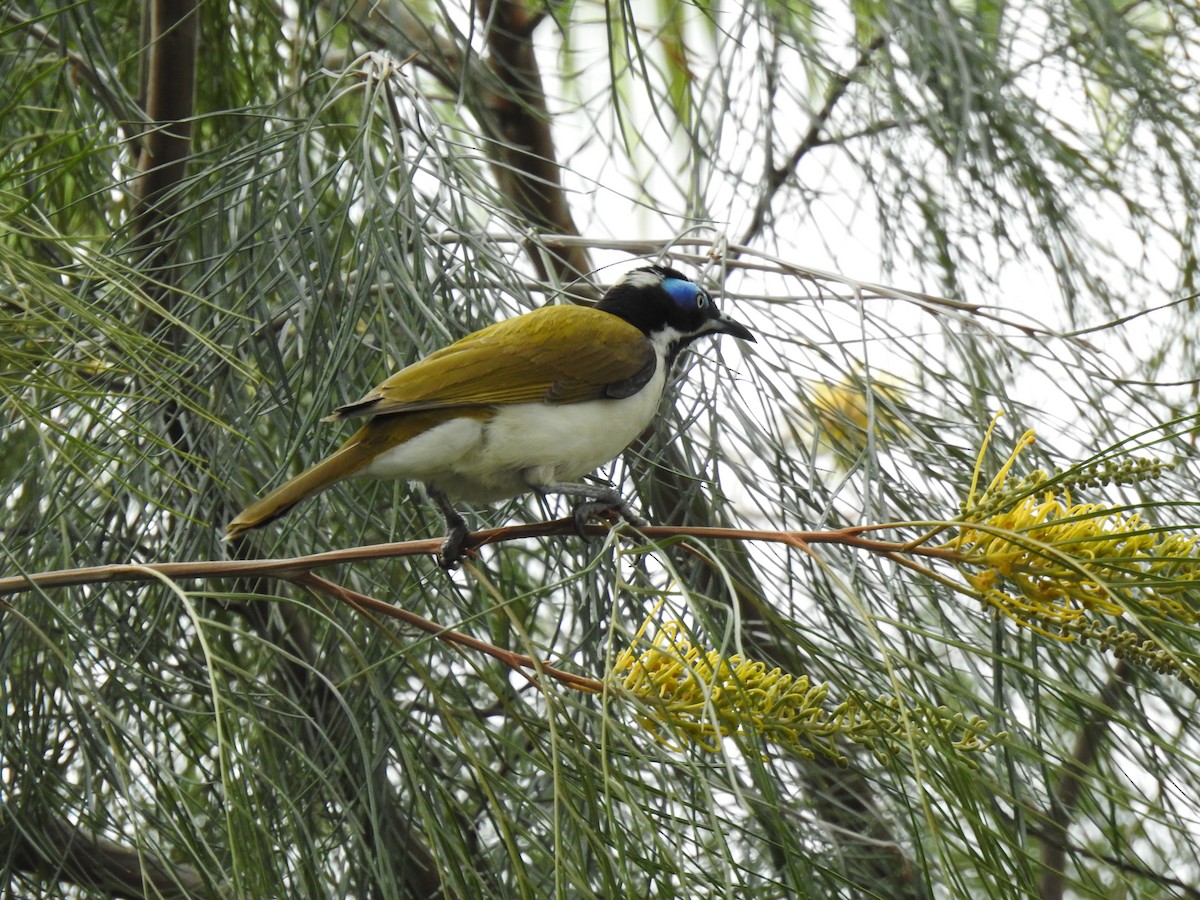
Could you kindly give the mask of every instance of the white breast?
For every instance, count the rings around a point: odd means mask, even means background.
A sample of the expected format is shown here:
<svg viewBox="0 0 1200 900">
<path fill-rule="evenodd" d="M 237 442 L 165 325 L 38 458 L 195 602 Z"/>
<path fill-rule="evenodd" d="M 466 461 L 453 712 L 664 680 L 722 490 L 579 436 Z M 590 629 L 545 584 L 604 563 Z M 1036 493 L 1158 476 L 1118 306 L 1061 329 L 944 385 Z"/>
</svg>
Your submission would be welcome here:
<svg viewBox="0 0 1200 900">
<path fill-rule="evenodd" d="M 362 473 L 384 478 L 398 478 L 435 484 L 453 499 L 483 504 L 529 491 L 532 485 L 575 480 L 617 456 L 642 433 L 656 415 L 667 377 L 665 362 L 661 357 L 651 381 L 632 397 L 556 405 L 539 403 L 498 406 L 493 416 L 485 420 L 457 419 L 446 422 L 376 457 Z"/>
</svg>

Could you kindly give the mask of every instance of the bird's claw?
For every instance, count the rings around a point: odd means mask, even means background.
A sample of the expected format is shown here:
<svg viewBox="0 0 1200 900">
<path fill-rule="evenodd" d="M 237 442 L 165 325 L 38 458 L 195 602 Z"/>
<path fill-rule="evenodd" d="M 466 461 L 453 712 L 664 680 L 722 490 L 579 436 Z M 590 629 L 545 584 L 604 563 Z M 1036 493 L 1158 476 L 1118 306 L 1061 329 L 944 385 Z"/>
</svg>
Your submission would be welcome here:
<svg viewBox="0 0 1200 900">
<path fill-rule="evenodd" d="M 582 538 L 586 538 L 585 527 L 589 519 L 595 516 L 603 516 L 607 518 L 619 517 L 635 527 L 645 527 L 648 523 L 635 513 L 631 505 L 617 494 L 610 498 L 602 498 L 581 503 L 574 508 L 572 515 L 576 533 Z"/>
<path fill-rule="evenodd" d="M 469 531 L 464 523 L 456 523 L 452 528 L 440 547 L 438 555 L 438 564 L 444 571 L 449 572 L 458 569 L 463 558 L 468 555 L 476 555 L 473 549 L 469 550 L 464 547 Z"/>
</svg>

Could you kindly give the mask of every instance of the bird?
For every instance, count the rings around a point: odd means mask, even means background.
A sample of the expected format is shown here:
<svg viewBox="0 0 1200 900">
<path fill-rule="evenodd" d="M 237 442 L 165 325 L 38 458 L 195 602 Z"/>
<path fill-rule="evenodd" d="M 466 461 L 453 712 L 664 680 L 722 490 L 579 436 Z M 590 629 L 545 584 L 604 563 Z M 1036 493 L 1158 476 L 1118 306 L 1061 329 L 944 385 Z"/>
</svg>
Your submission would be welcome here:
<svg viewBox="0 0 1200 900">
<path fill-rule="evenodd" d="M 592 514 L 613 510 L 632 522 L 644 525 L 616 489 L 576 481 L 624 451 L 653 421 L 680 353 L 702 336 L 726 334 L 745 341 L 757 341 L 750 329 L 719 311 L 708 291 L 671 267 L 652 265 L 633 269 L 614 284 L 595 305 L 548 305 L 487 326 L 401 369 L 358 400 L 339 407 L 322 422 L 366 420 L 336 451 L 247 507 L 227 524 L 227 540 L 276 520 L 305 499 L 351 476 L 371 476 L 421 483 L 446 520 L 447 536 L 439 551 L 439 564 L 449 571 L 460 563 L 469 529 L 454 503 L 487 504 L 529 492 L 577 497 L 574 516 L 578 531 Z"/>
</svg>

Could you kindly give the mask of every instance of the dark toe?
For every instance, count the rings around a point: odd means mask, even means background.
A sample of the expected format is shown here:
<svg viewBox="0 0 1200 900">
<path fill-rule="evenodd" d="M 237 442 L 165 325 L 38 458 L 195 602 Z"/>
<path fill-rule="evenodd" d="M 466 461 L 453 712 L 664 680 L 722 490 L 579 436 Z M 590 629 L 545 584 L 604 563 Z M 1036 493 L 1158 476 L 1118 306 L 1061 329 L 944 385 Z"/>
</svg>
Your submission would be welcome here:
<svg viewBox="0 0 1200 900">
<path fill-rule="evenodd" d="M 465 554 L 464 545 L 469 532 L 464 522 L 461 526 L 457 525 L 452 529 L 442 544 L 438 556 L 438 560 L 440 567 L 449 572 L 458 568 Z"/>
<path fill-rule="evenodd" d="M 614 494 L 612 498 L 607 498 L 580 503 L 573 509 L 573 517 L 576 531 L 580 537 L 586 537 L 584 527 L 591 518 L 602 516 L 611 520 L 617 516 L 636 526 L 647 525 L 619 495 Z"/>
</svg>

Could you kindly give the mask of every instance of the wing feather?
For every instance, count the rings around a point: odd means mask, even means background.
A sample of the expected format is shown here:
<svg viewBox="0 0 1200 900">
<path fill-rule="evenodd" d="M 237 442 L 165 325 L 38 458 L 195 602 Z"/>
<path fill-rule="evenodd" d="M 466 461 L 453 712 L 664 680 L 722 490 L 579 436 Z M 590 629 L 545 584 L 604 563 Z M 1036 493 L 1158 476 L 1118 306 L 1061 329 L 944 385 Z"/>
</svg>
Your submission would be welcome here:
<svg viewBox="0 0 1200 900">
<path fill-rule="evenodd" d="M 647 382 L 654 373 L 656 358 L 652 345 L 639 329 L 611 313 L 580 306 L 545 307 L 486 327 L 399 371 L 356 402 L 340 407 L 328 420 L 467 406 L 477 407 L 533 402 L 564 403 L 630 395 Z M 563 341 L 563 333 L 581 336 L 578 341 Z"/>
</svg>

